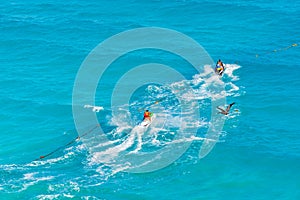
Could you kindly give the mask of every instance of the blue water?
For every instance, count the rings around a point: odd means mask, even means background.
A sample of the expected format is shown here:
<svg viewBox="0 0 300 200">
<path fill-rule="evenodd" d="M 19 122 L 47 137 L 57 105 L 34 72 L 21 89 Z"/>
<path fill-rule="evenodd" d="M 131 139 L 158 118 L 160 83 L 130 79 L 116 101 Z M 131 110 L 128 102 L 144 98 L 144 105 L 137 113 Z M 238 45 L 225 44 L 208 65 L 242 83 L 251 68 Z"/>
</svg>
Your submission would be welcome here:
<svg viewBox="0 0 300 200">
<path fill-rule="evenodd" d="M 298 67 L 299 63 L 300 48 L 292 44 L 300 44 L 300 1 L 178 1 L 87 1 L 66 1 L 48 0 L 41 2 L 30 0 L 25 2 L 21 1 L 3 1 L 0 6 L 0 61 L 1 65 L 0 84 L 0 120 L 1 139 L 0 144 L 0 199 L 264 199 L 300 199 L 300 125 L 299 121 L 300 83 Z M 201 159 L 197 156 L 202 141 L 194 141 L 188 150 L 177 160 L 164 168 L 148 173 L 130 173 L 116 165 L 108 165 L 103 161 L 95 160 L 101 151 L 97 149 L 90 151 L 82 141 L 75 142 L 68 146 L 64 146 L 78 136 L 72 113 L 72 95 L 75 78 L 82 63 L 88 54 L 101 42 L 114 35 L 127 30 L 143 27 L 159 27 L 175 30 L 187 35 L 202 45 L 214 61 L 221 58 L 228 68 L 222 80 L 226 86 L 226 103 L 236 102 L 229 116 L 225 118 L 225 123 L 218 142 L 207 156 Z M 131 99 L 130 106 L 131 115 L 119 113 L 112 118 L 110 96 L 113 85 L 121 77 L 124 69 L 129 69 L 137 65 L 156 62 L 171 66 L 183 74 L 189 84 L 193 81 L 200 81 L 192 87 L 198 92 L 196 99 L 201 106 L 190 109 L 200 109 L 202 126 L 197 127 L 197 137 L 204 137 L 210 120 L 211 105 L 209 90 L 201 90 L 203 83 L 194 70 L 184 70 L 188 63 L 169 53 L 147 50 L 135 52 L 123 57 L 111 64 L 118 70 L 107 71 L 104 79 L 99 84 L 95 101 L 97 105 L 103 106 L 104 110 L 96 114 L 103 130 L 112 141 L 118 133 L 118 145 L 127 140 L 131 131 L 143 115 L 137 108 L 148 106 L 159 115 L 161 108 L 178 112 L 181 108 L 178 101 L 170 91 L 162 86 L 146 85 L 136 90 Z M 163 130 L 159 130 L 156 140 L 163 146 L 174 140 L 173 135 L 180 134 L 179 130 L 167 124 Z M 145 141 L 140 152 L 146 152 L 161 148 Z M 32 161 L 40 157 L 58 149 L 56 152 L 41 160 Z M 155 133 L 155 124 L 146 132 Z M 123 119 L 128 128 L 120 131 L 123 126 Z M 152 103 L 161 98 L 164 99 L 156 105 Z M 85 131 L 94 126 L 91 124 Z M 139 141 L 133 140 L 136 146 Z"/>
</svg>

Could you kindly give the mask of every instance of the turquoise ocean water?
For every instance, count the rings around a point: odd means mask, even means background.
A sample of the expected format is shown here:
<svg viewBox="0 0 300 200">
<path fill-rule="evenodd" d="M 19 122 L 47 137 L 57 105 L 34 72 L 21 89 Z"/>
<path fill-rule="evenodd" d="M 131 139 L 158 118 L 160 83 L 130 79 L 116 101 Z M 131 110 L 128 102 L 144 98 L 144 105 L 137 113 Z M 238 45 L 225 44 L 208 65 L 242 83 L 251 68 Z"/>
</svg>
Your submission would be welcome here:
<svg viewBox="0 0 300 200">
<path fill-rule="evenodd" d="M 299 111 L 300 93 L 299 62 L 300 48 L 294 44 L 300 44 L 300 1 L 221 1 L 217 0 L 205 1 L 145 1 L 130 0 L 126 1 L 56 1 L 10 1 L 0 3 L 0 62 L 1 66 L 0 81 L 0 128 L 1 134 L 0 147 L 0 199 L 300 199 L 300 124 Z M 101 42 L 114 35 L 127 30 L 143 27 L 158 27 L 171 29 L 187 35 L 202 45 L 214 61 L 221 58 L 227 67 L 223 78 L 227 95 L 227 103 L 236 102 L 225 122 L 219 141 L 206 157 L 199 159 L 198 154 L 201 141 L 194 141 L 188 150 L 178 160 L 164 168 L 148 173 L 129 173 L 121 167 L 95 162 L 97 151 L 90 152 L 81 141 L 64 146 L 78 136 L 72 113 L 72 95 L 74 82 L 78 71 L 86 56 Z M 112 140 L 117 137 L 120 141 L 124 141 L 142 115 L 138 108 L 148 106 L 155 111 L 157 115 L 161 114 L 158 105 L 176 111 L 181 110 L 175 97 L 164 87 L 150 84 L 139 88 L 134 94 L 130 103 L 131 115 L 121 113 L 112 118 L 110 97 L 111 87 L 122 75 L 122 70 L 145 63 L 154 62 L 172 66 L 184 75 L 198 92 L 195 98 L 200 106 L 201 115 L 198 136 L 203 137 L 208 128 L 211 109 L 209 89 L 203 87 L 207 80 L 203 74 L 209 69 L 204 69 L 200 74 L 184 69 L 187 63 L 168 53 L 147 50 L 136 52 L 122 57 L 112 64 L 118 71 L 107 71 L 103 86 L 99 82 L 99 91 L 95 98 L 96 104 L 105 108 L 96 114 L 102 128 Z M 171 137 L 181 131 L 169 125 L 157 131 L 154 124 L 148 131 L 151 139 L 158 143 L 143 141 L 142 150 L 147 152 L 166 144 L 175 140 Z M 33 161 L 41 156 L 56 150 L 56 152 L 41 160 Z M 152 104 L 158 99 L 163 99 L 156 105 Z"/>
</svg>

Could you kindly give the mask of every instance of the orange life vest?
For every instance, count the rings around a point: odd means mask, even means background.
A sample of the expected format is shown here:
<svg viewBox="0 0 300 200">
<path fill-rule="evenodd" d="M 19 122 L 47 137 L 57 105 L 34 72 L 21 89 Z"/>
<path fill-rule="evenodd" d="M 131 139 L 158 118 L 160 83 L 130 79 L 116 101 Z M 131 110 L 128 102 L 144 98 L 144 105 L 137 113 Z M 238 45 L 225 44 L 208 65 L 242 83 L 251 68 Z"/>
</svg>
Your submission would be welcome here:
<svg viewBox="0 0 300 200">
<path fill-rule="evenodd" d="M 144 112 L 144 118 L 149 117 L 150 117 L 150 112 Z"/>
</svg>

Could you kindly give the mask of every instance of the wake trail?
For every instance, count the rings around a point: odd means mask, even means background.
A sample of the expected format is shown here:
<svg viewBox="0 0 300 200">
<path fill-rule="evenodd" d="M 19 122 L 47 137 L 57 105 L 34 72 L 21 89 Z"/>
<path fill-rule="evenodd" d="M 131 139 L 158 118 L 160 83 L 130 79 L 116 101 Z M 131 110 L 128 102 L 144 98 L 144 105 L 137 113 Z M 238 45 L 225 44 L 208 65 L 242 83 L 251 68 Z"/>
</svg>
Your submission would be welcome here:
<svg viewBox="0 0 300 200">
<path fill-rule="evenodd" d="M 115 126 L 115 128 L 107 134 L 112 135 L 114 139 L 110 141 L 101 143 L 91 147 L 93 153 L 89 163 L 93 164 L 97 164 L 101 163 L 111 167 L 116 171 L 123 169 L 131 169 L 130 163 L 121 164 L 116 160 L 125 158 L 130 155 L 142 155 L 146 152 L 158 150 L 164 146 L 172 144 L 180 144 L 189 143 L 195 141 L 200 141 L 203 143 L 199 157 L 205 156 L 218 140 L 220 135 L 218 126 L 212 126 L 213 123 L 218 123 L 222 120 L 222 116 L 215 114 L 215 118 L 211 119 L 205 114 L 211 112 L 216 113 L 215 109 L 212 106 L 212 102 L 221 102 L 221 98 L 235 96 L 239 94 L 240 88 L 235 83 L 239 78 L 234 72 L 241 67 L 235 64 L 225 64 L 225 70 L 222 77 L 216 75 L 212 66 L 206 65 L 202 73 L 195 74 L 191 80 L 184 80 L 161 86 L 153 85 L 149 85 L 145 91 L 148 100 L 142 101 L 139 99 L 117 110 L 107 124 Z M 158 116 L 149 127 L 145 128 L 133 122 L 131 117 L 141 115 L 142 108 L 149 108 Z M 198 129 L 207 130 L 207 134 L 201 133 L 196 133 Z M 204 115 L 200 117 L 197 113 L 200 109 Z"/>
</svg>

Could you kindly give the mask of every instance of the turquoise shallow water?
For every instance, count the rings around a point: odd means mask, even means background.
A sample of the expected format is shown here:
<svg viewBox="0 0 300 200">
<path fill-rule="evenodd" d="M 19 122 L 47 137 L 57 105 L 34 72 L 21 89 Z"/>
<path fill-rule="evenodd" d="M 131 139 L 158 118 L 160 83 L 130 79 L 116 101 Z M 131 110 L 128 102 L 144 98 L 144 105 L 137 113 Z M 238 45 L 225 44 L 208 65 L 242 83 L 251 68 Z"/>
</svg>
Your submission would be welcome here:
<svg viewBox="0 0 300 200">
<path fill-rule="evenodd" d="M 296 1 L 208 1 L 116 1 L 62 2 L 53 0 L 40 2 L 32 1 L 8 1 L 0 5 L 0 56 L 1 67 L 0 80 L 0 102 L 2 106 L 0 114 L 1 145 L 0 152 L 0 199 L 181 199 L 300 199 L 300 194 L 300 135 L 299 114 L 300 86 L 299 71 L 297 70 L 300 51 L 298 46 L 291 47 L 292 44 L 299 44 L 300 16 L 300 3 Z M 221 58 L 229 67 L 223 78 L 228 93 L 227 102 L 235 101 L 234 109 L 225 122 L 219 141 L 208 155 L 202 159 L 198 159 L 198 151 L 202 141 L 194 141 L 186 153 L 169 166 L 153 172 L 136 174 L 125 172 L 122 167 L 95 163 L 92 156 L 99 154 L 98 148 L 92 153 L 85 148 L 83 143 L 77 142 L 64 148 L 64 145 L 76 138 L 77 134 L 72 113 L 72 95 L 74 82 L 78 71 L 84 59 L 99 43 L 116 34 L 131 29 L 151 26 L 172 29 L 183 33 L 192 38 L 204 47 L 214 61 Z M 120 138 L 125 140 L 130 131 L 139 120 L 141 113 L 136 109 L 163 98 L 157 105 L 179 111 L 178 102 L 166 88 L 142 87 L 134 93 L 130 107 L 132 112 L 130 117 L 121 113 L 112 119 L 110 105 L 111 85 L 114 85 L 123 70 L 140 64 L 157 62 L 168 65 L 181 72 L 187 79 L 192 80 L 197 93 L 203 125 L 199 127 L 197 135 L 203 137 L 208 127 L 210 109 L 209 90 L 202 88 L 203 83 L 194 70 L 185 70 L 188 65 L 185 61 L 169 53 L 147 50 L 130 53 L 111 64 L 118 70 L 107 71 L 105 78 L 99 84 L 95 101 L 97 105 L 103 106 L 104 110 L 96 114 L 103 129 L 113 139 L 118 132 Z M 170 125 L 166 125 L 164 130 L 160 130 L 157 138 L 161 143 L 174 141 L 171 133 L 179 134 L 178 130 Z M 33 162 L 34 159 L 53 151 L 60 147 L 58 151 L 41 161 Z M 147 152 L 160 147 L 152 146 L 146 142 L 142 149 Z M 120 131 L 117 127 L 124 127 L 123 119 L 130 128 Z M 154 107 L 155 113 L 160 114 L 159 108 Z"/>
</svg>

